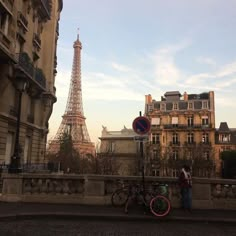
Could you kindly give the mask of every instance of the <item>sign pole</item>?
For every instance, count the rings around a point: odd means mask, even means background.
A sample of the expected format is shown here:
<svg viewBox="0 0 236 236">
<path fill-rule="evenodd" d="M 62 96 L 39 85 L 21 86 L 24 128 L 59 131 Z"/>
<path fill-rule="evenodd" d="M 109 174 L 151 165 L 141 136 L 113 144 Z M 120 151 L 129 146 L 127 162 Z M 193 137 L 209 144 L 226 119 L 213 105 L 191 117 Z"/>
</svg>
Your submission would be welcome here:
<svg viewBox="0 0 236 236">
<path fill-rule="evenodd" d="M 133 129 L 137 134 L 142 136 L 143 135 L 148 133 L 150 129 L 150 122 L 147 117 L 142 116 L 141 110 L 139 113 L 139 117 L 135 118 L 133 122 Z M 144 166 L 144 159 L 143 144 L 144 138 L 141 138 L 140 141 L 140 155 L 141 161 L 140 159 L 141 167 L 142 176 L 143 194 L 145 198 L 145 178 L 144 171 L 145 173 Z"/>
<path fill-rule="evenodd" d="M 145 180 L 144 165 L 144 160 L 143 145 L 143 140 L 141 140 L 140 143 L 140 148 L 141 160 L 141 164 L 142 178 L 142 182 L 144 195 L 145 197 Z M 140 110 L 139 114 L 141 118 L 142 115 L 142 112 Z"/>
<path fill-rule="evenodd" d="M 143 145 L 143 140 L 141 140 L 140 143 L 140 149 L 141 157 L 141 161 L 142 165 L 141 163 L 142 167 L 142 179 L 143 191 L 145 191 L 145 181 L 144 166 L 144 160 Z"/>
</svg>

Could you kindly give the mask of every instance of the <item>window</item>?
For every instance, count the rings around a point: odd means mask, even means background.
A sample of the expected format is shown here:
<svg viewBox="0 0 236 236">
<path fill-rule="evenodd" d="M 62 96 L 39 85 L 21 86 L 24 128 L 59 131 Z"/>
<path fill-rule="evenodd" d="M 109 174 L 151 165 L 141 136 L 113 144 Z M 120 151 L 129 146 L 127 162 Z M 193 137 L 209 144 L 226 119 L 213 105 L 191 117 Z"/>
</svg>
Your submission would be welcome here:
<svg viewBox="0 0 236 236">
<path fill-rule="evenodd" d="M 160 172 L 159 169 L 152 169 L 152 176 L 160 176 Z"/>
<path fill-rule="evenodd" d="M 219 141 L 222 142 L 230 142 L 230 134 L 220 134 L 219 137 Z"/>
<path fill-rule="evenodd" d="M 173 144 L 178 144 L 178 134 L 177 133 L 173 133 L 172 140 Z"/>
<path fill-rule="evenodd" d="M 24 164 L 30 164 L 30 159 L 29 161 L 30 154 L 29 156 L 31 139 L 28 135 L 25 139 L 24 152 Z"/>
<path fill-rule="evenodd" d="M 173 104 L 173 109 L 176 110 L 178 109 L 178 104 L 176 103 Z"/>
<path fill-rule="evenodd" d="M 193 156 L 193 152 L 192 154 L 193 151 L 191 150 L 187 150 L 186 154 L 186 158 L 189 160 L 191 160 Z"/>
<path fill-rule="evenodd" d="M 204 160 L 209 160 L 210 158 L 209 151 L 205 151 L 204 150 L 203 155 Z"/>
<path fill-rule="evenodd" d="M 0 18 L 0 28 L 5 35 L 8 35 L 9 19 L 9 15 L 5 12 L 2 13 L 1 11 Z"/>
<path fill-rule="evenodd" d="M 174 160 L 178 160 L 178 151 L 176 150 L 174 150 L 172 154 L 172 159 Z"/>
<path fill-rule="evenodd" d="M 8 133 L 7 136 L 6 150 L 5 157 L 5 164 L 10 164 L 12 153 L 13 155 L 13 133 Z"/>
<path fill-rule="evenodd" d="M 161 110 L 164 111 L 165 109 L 165 104 L 163 103 L 161 103 Z"/>
<path fill-rule="evenodd" d="M 173 127 L 177 127 L 178 125 L 178 117 L 172 117 L 172 125 Z"/>
<path fill-rule="evenodd" d="M 156 118 L 151 118 L 151 125 L 153 125 L 151 126 L 160 125 L 160 118 L 158 117 L 154 117 Z"/>
<path fill-rule="evenodd" d="M 153 150 L 152 155 L 152 159 L 154 160 L 158 160 L 159 159 L 159 155 L 158 150 Z"/>
<path fill-rule="evenodd" d="M 208 126 L 209 124 L 208 116 L 203 116 L 202 119 L 202 125 L 204 126 Z"/>
<path fill-rule="evenodd" d="M 194 134 L 189 132 L 187 135 L 187 142 L 189 143 L 193 143 L 194 141 Z"/>
<path fill-rule="evenodd" d="M 190 102 L 188 104 L 188 109 L 193 109 L 193 104 L 194 103 Z"/>
<path fill-rule="evenodd" d="M 207 109 L 208 107 L 208 101 L 203 101 L 202 103 L 202 107 L 203 109 Z"/>
<path fill-rule="evenodd" d="M 154 133 L 150 136 L 152 136 L 152 144 L 159 144 L 160 142 L 160 134 L 158 133 Z"/>
<path fill-rule="evenodd" d="M 193 117 L 191 116 L 187 118 L 188 127 L 192 127 L 193 125 Z"/>
<path fill-rule="evenodd" d="M 208 133 L 203 133 L 202 138 L 202 143 L 208 143 L 209 141 L 209 137 Z"/>
<path fill-rule="evenodd" d="M 179 175 L 179 171 L 176 169 L 172 169 L 172 177 L 178 177 Z"/>
<path fill-rule="evenodd" d="M 113 153 L 115 149 L 115 143 L 113 141 L 109 141 L 108 146 L 108 151 L 109 153 Z"/>
</svg>

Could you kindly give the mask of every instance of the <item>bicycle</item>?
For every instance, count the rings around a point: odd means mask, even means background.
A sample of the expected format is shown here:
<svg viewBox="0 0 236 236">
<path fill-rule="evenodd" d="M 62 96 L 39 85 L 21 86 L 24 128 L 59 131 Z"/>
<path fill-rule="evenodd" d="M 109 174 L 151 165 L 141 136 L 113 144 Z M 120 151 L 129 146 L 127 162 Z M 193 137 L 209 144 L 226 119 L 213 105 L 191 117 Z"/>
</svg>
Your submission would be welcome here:
<svg viewBox="0 0 236 236">
<path fill-rule="evenodd" d="M 129 189 L 129 194 L 127 200 L 125 204 L 125 213 L 128 214 L 128 208 L 131 202 L 131 201 L 135 201 L 137 205 L 143 205 L 144 209 L 144 211 L 145 215 L 147 210 L 148 210 L 154 215 L 158 217 L 163 217 L 169 214 L 171 207 L 171 205 L 169 199 L 167 198 L 168 194 L 168 190 L 167 185 L 159 184 L 157 184 L 153 185 L 154 189 L 150 191 L 144 190 L 143 190 L 141 186 L 137 184 L 133 185 L 131 185 Z"/>
<path fill-rule="evenodd" d="M 120 207 L 124 206 L 128 198 L 129 192 L 129 186 L 122 185 L 122 187 L 114 191 L 111 196 L 111 200 L 112 206 L 116 207 Z"/>
</svg>

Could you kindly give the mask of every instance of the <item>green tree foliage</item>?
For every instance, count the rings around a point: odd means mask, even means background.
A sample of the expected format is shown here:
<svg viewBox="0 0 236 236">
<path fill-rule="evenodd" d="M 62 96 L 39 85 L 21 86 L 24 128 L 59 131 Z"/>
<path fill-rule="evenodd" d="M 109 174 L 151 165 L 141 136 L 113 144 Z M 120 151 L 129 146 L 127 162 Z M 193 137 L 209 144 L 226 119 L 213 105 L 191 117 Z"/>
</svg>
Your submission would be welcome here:
<svg viewBox="0 0 236 236">
<path fill-rule="evenodd" d="M 58 153 L 49 157 L 49 162 L 53 164 L 54 168 L 54 171 L 59 169 L 65 173 L 69 172 L 70 173 L 79 173 L 80 171 L 80 162 L 79 153 L 73 148 L 73 144 L 71 135 L 66 133 L 64 133 L 60 141 L 60 149 Z"/>
</svg>

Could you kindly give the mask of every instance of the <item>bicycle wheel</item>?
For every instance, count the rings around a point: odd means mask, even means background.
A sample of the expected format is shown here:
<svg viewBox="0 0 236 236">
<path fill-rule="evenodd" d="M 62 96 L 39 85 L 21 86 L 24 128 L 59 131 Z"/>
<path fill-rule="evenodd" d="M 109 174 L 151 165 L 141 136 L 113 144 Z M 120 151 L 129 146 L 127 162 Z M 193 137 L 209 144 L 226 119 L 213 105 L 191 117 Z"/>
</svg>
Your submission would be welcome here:
<svg viewBox="0 0 236 236">
<path fill-rule="evenodd" d="M 116 207 L 120 207 L 124 206 L 128 198 L 128 189 L 119 189 L 114 192 L 113 193 L 111 197 L 111 200 L 112 206 Z"/>
<path fill-rule="evenodd" d="M 153 214 L 158 217 L 163 217 L 167 215 L 170 211 L 171 205 L 170 206 L 170 202 L 165 196 L 159 195 L 158 195 L 151 200 L 150 205 L 150 210 L 152 213 Z"/>
</svg>

